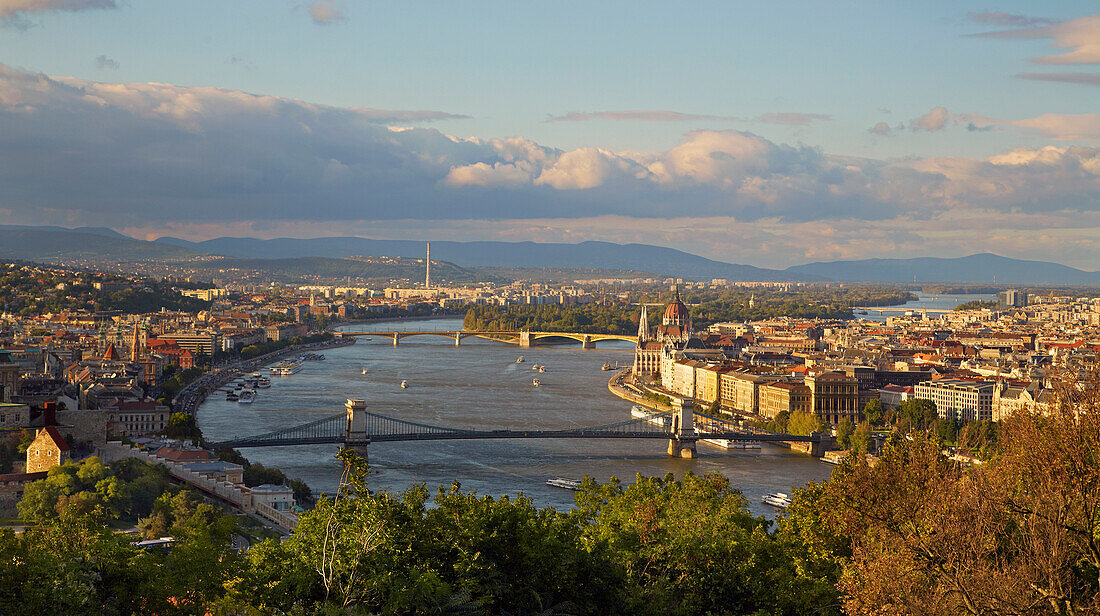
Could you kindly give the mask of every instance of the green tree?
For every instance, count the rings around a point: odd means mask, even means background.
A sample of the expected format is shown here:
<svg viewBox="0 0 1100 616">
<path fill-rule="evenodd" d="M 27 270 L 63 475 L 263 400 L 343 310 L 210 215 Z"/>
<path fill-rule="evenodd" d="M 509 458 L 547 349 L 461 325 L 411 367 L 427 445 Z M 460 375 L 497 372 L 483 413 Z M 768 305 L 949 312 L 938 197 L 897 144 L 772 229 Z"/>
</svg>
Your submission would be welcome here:
<svg viewBox="0 0 1100 616">
<path fill-rule="evenodd" d="M 838 445 L 843 449 L 849 449 L 851 445 L 851 438 L 855 430 L 855 425 L 849 418 L 844 417 L 838 425 L 836 435 Z"/>
<path fill-rule="evenodd" d="M 868 421 L 862 421 L 854 430 L 850 439 L 851 449 L 857 453 L 869 453 L 872 429 Z"/>
<path fill-rule="evenodd" d="M 171 414 L 169 421 L 164 431 L 164 435 L 170 438 L 191 440 L 193 442 L 198 443 L 203 440 L 203 435 L 193 415 L 182 412 L 176 412 Z"/>
<path fill-rule="evenodd" d="M 819 432 L 824 430 L 825 424 L 815 414 L 808 412 L 797 411 L 791 414 L 787 424 L 787 429 L 789 434 L 806 436 L 814 432 Z"/>
<path fill-rule="evenodd" d="M 886 409 L 880 399 L 873 399 L 868 401 L 863 410 L 864 418 L 873 426 L 881 426 L 886 414 Z"/>
</svg>

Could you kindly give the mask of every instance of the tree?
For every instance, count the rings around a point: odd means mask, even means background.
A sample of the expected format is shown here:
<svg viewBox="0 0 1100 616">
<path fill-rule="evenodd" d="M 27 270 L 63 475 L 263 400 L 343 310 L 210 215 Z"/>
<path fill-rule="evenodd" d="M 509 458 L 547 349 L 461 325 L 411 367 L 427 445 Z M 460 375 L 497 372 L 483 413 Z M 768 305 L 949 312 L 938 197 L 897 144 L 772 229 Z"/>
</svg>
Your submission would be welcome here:
<svg viewBox="0 0 1100 616">
<path fill-rule="evenodd" d="M 873 426 L 881 425 L 886 413 L 886 409 L 880 399 L 873 399 L 868 401 L 864 408 L 863 413 L 866 420 Z"/>
<path fill-rule="evenodd" d="M 855 430 L 855 426 L 851 419 L 844 417 L 838 425 L 836 435 L 838 445 L 843 449 L 849 449 L 851 444 L 851 438 Z"/>
<path fill-rule="evenodd" d="M 169 421 L 164 431 L 165 436 L 170 438 L 191 440 L 192 442 L 199 443 L 204 439 L 201 430 L 198 426 L 194 416 L 190 414 L 182 412 L 176 412 L 171 414 Z"/>
<path fill-rule="evenodd" d="M 797 411 L 791 414 L 787 423 L 787 429 L 789 434 L 806 436 L 824 430 L 825 424 L 815 414 L 808 412 Z"/>
<path fill-rule="evenodd" d="M 869 422 L 863 421 L 855 428 L 850 439 L 851 449 L 858 453 L 869 453 L 871 438 L 871 428 Z"/>
<path fill-rule="evenodd" d="M 892 439 L 873 468 L 860 459 L 839 468 L 816 496 L 815 510 L 821 513 L 820 524 L 805 531 L 837 558 L 848 559 L 839 583 L 845 597 L 845 612 L 854 616 L 889 613 L 936 615 L 973 614 L 1092 614 L 1100 612 L 1100 496 L 1100 373 L 1094 372 L 1084 381 L 1068 378 L 1058 385 L 1058 403 L 1045 415 L 1022 412 L 1005 421 L 1000 438 L 1000 455 L 981 465 L 968 468 L 945 459 L 934 434 Z"/>
</svg>

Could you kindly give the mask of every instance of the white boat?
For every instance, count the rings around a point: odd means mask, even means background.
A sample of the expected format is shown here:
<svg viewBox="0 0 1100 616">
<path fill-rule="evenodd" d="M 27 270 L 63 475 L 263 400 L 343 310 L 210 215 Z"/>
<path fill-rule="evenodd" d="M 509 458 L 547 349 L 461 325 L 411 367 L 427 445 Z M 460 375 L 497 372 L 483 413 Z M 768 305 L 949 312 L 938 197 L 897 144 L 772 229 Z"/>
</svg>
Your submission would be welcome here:
<svg viewBox="0 0 1100 616">
<path fill-rule="evenodd" d="M 647 409 L 636 406 L 631 407 L 631 416 L 635 418 L 645 418 L 648 422 L 665 428 L 669 427 L 671 420 L 670 415 Z"/>
<path fill-rule="evenodd" d="M 266 377 L 261 377 L 255 381 L 255 388 L 271 388 L 271 381 Z"/>
<path fill-rule="evenodd" d="M 792 504 L 791 497 L 785 493 L 772 493 L 770 494 L 766 494 L 760 499 L 764 503 L 784 510 Z"/>
<path fill-rule="evenodd" d="M 541 382 L 538 378 L 534 378 L 532 384 L 534 387 L 538 387 L 541 386 Z"/>
<path fill-rule="evenodd" d="M 519 364 L 525 362 L 525 360 L 524 356 L 520 356 L 516 359 L 515 363 Z"/>
<path fill-rule="evenodd" d="M 539 366 L 538 372 L 541 373 L 545 373 L 546 371 L 546 367 L 544 366 Z"/>
<path fill-rule="evenodd" d="M 400 386 L 400 387 L 404 389 L 408 388 L 408 381 L 406 380 L 402 380 Z"/>
<path fill-rule="evenodd" d="M 532 369 L 533 371 L 537 371 L 540 369 L 540 365 L 537 363 L 536 363 L 532 365 Z"/>
<path fill-rule="evenodd" d="M 727 449 L 750 450 L 758 450 L 762 448 L 759 441 L 748 441 L 725 439 L 701 439 L 702 442 L 718 446 Z"/>
<path fill-rule="evenodd" d="M 256 394 L 255 390 L 250 389 L 246 389 L 241 392 L 238 401 L 239 404 L 251 404 L 255 400 Z"/>
<path fill-rule="evenodd" d="M 363 368 L 360 373 L 364 375 L 368 373 L 368 369 L 367 368 Z"/>
<path fill-rule="evenodd" d="M 612 369 L 610 362 L 606 362 L 606 363 L 602 365 L 601 370 L 606 371 L 611 371 Z"/>
<path fill-rule="evenodd" d="M 292 375 L 298 372 L 302 369 L 302 362 L 297 360 L 282 362 L 271 367 L 270 370 L 273 375 L 282 376 L 287 376 Z"/>
<path fill-rule="evenodd" d="M 579 490 L 581 487 L 581 481 L 574 479 L 558 477 L 545 481 L 546 485 L 575 491 Z"/>
</svg>

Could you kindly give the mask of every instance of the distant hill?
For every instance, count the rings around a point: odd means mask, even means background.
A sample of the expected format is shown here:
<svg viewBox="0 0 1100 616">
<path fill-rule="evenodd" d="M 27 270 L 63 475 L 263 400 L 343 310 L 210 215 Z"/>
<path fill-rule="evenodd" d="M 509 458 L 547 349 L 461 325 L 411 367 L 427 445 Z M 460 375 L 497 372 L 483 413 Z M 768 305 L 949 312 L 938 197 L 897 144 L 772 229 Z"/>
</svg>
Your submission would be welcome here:
<svg viewBox="0 0 1100 616">
<path fill-rule="evenodd" d="M 451 280 L 464 281 L 539 269 L 558 278 L 573 270 L 595 278 L 641 272 L 699 280 L 832 281 L 887 283 L 922 283 L 1026 285 L 1100 286 L 1100 274 L 1049 262 L 1014 259 L 986 253 L 957 258 L 874 259 L 809 263 L 778 270 L 716 261 L 676 249 L 642 244 L 619 244 L 592 241 L 579 244 L 481 241 L 475 242 L 432 241 L 432 258 L 455 268 Z M 0 225 L 0 258 L 75 265 L 105 265 L 133 262 L 176 262 L 212 254 L 240 261 L 233 266 L 274 273 L 277 277 L 304 276 L 360 277 L 383 278 L 388 272 L 346 257 L 361 256 L 423 259 L 425 246 L 422 241 L 337 237 L 306 239 L 219 238 L 200 242 L 164 237 L 152 242 L 133 239 L 107 228 L 89 227 L 77 229 Z M 410 269 L 407 278 L 420 280 Z M 406 277 L 394 269 L 394 278 Z M 480 272 L 467 268 L 486 268 Z"/>
<path fill-rule="evenodd" d="M 122 262 L 153 261 L 174 261 L 187 260 L 201 254 L 188 248 L 133 239 L 116 233 L 110 235 L 57 228 L 0 228 L 0 258 L 33 261 L 42 263 L 89 264 L 108 264 Z"/>
<path fill-rule="evenodd" d="M 792 275 L 811 276 L 826 280 L 845 281 L 903 283 L 970 283 L 1008 285 L 1041 284 L 1081 286 L 1100 285 L 1100 272 L 1090 272 L 1050 262 L 1014 259 L 987 253 L 958 258 L 942 258 L 930 257 L 906 259 L 875 259 L 848 261 L 820 262 L 790 267 L 786 271 Z"/>
<path fill-rule="evenodd" d="M 283 282 L 299 281 L 306 278 L 363 280 L 372 285 L 388 284 L 392 280 L 406 279 L 412 282 L 422 282 L 424 275 L 423 260 L 401 258 L 385 262 L 362 259 L 318 257 L 294 257 L 279 259 L 248 259 L 234 258 L 210 259 L 190 263 L 189 267 L 201 276 L 216 278 L 232 271 L 261 275 L 272 280 Z M 437 282 L 466 283 L 481 281 L 502 281 L 497 277 L 485 272 L 476 272 L 433 258 L 432 275 Z"/>
<path fill-rule="evenodd" d="M 560 268 L 594 268 L 645 271 L 694 279 L 725 278 L 735 280 L 818 280 L 813 275 L 800 275 L 796 278 L 783 271 L 719 262 L 675 249 L 641 244 L 619 244 L 592 241 L 576 244 L 552 243 L 479 241 L 474 242 L 432 241 L 432 257 L 467 267 Z M 425 242 L 402 240 L 380 240 L 352 237 L 338 237 L 307 239 L 284 238 L 265 240 L 250 238 L 220 238 L 199 242 L 190 242 L 176 238 L 162 237 L 154 242 L 179 246 L 206 253 L 245 258 L 277 258 L 313 256 L 342 257 L 355 255 L 392 256 L 423 258 L 425 249 Z"/>
</svg>

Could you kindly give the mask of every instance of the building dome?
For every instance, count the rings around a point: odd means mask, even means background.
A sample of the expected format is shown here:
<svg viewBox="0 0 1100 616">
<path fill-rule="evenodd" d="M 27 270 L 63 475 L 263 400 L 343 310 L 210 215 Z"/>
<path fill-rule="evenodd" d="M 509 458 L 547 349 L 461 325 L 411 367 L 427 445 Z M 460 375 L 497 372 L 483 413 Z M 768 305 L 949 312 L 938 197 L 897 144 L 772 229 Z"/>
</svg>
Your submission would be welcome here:
<svg viewBox="0 0 1100 616">
<path fill-rule="evenodd" d="M 683 326 L 688 324 L 690 316 L 688 309 L 681 300 L 677 289 L 673 301 L 667 306 L 662 319 L 662 324 L 670 326 Z"/>
<path fill-rule="evenodd" d="M 685 321 L 688 317 L 688 310 L 684 303 L 677 298 L 666 307 L 663 317 L 663 321 L 667 322 L 672 321 Z"/>
</svg>

